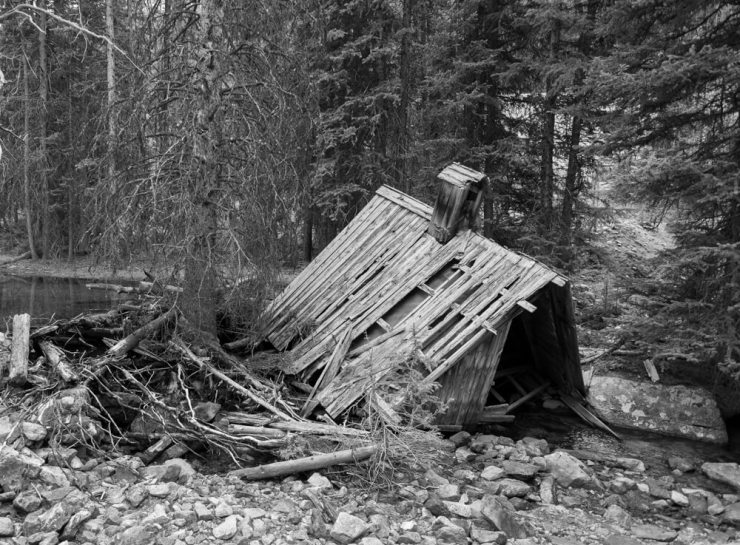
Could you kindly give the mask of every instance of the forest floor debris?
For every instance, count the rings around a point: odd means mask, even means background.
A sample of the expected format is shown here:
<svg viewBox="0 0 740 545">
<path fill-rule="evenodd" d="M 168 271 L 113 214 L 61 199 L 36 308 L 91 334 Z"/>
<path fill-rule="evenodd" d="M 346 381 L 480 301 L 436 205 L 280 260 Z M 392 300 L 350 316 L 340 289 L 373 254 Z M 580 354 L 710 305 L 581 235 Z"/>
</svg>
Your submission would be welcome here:
<svg viewBox="0 0 740 545">
<path fill-rule="evenodd" d="M 306 394 L 283 381 L 281 354 L 264 352 L 247 361 L 224 350 L 215 337 L 193 328 L 172 303 L 170 295 L 157 296 L 148 294 L 103 313 L 89 314 L 32 326 L 29 315 L 15 315 L 12 336 L 0 335 L 0 359 L 8 377 L 1 399 L 0 433 L 6 444 L 19 451 L 28 446 L 58 449 L 83 448 L 97 455 L 107 452 L 137 455 L 148 462 L 166 451 L 171 454 L 219 452 L 236 465 L 254 465 L 262 461 L 372 446 L 371 432 L 358 424 L 311 421 L 298 415 Z"/>
</svg>

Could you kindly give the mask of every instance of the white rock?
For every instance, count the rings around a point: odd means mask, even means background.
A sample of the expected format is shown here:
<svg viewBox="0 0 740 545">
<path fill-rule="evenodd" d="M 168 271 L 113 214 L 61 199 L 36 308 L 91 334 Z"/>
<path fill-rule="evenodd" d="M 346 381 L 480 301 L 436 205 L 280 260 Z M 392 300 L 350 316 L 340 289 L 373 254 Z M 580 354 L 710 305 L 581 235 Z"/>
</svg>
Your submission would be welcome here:
<svg viewBox="0 0 740 545">
<path fill-rule="evenodd" d="M 223 540 L 228 540 L 235 536 L 239 528 L 239 517 L 235 515 L 230 515 L 221 523 L 213 528 L 213 534 L 215 538 Z"/>
<path fill-rule="evenodd" d="M 481 478 L 490 481 L 499 479 L 503 477 L 505 472 L 503 468 L 498 467 L 494 465 L 490 465 L 485 467 L 481 474 Z"/>
<path fill-rule="evenodd" d="M 677 491 L 673 490 L 671 493 L 671 501 L 675 504 L 679 506 L 689 506 L 689 501 L 688 497 L 681 493 Z"/>
<path fill-rule="evenodd" d="M 23 435 L 27 440 L 32 441 L 40 441 L 46 438 L 47 434 L 47 430 L 44 426 L 37 423 L 30 422 L 24 421 L 21 425 L 21 430 Z"/>
<path fill-rule="evenodd" d="M 547 469 L 561 486 L 566 487 L 572 486 L 579 487 L 592 487 L 594 482 L 593 479 L 582 462 L 568 453 L 561 451 L 557 451 L 544 457 L 547 464 Z"/>
<path fill-rule="evenodd" d="M 15 528 L 12 519 L 5 517 L 0 517 L 0 537 L 13 537 L 15 534 Z"/>
<path fill-rule="evenodd" d="M 313 487 L 321 489 L 329 489 L 333 488 L 331 481 L 326 477 L 318 473 L 314 473 L 308 478 L 307 482 Z"/>
<path fill-rule="evenodd" d="M 740 490 L 740 466 L 736 463 L 705 463 L 701 466 L 701 470 L 711 479 L 728 484 Z"/>
<path fill-rule="evenodd" d="M 335 540 L 342 544 L 348 544 L 357 540 L 370 530 L 370 525 L 358 518 L 345 512 L 340 512 L 330 532 L 330 536 Z"/>
</svg>

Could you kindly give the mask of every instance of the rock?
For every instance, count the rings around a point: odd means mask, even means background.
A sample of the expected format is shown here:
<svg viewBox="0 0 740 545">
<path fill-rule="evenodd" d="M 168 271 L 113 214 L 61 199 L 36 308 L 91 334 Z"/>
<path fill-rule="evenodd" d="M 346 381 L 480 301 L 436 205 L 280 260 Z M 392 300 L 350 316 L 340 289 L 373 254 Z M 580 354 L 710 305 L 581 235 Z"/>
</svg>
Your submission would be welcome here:
<svg viewBox="0 0 740 545">
<path fill-rule="evenodd" d="M 206 422 L 212 422 L 217 415 L 222 405 L 212 402 L 198 402 L 194 408 L 195 416 L 200 420 Z"/>
<path fill-rule="evenodd" d="M 136 485 L 128 489 L 125 494 L 125 498 L 130 504 L 134 508 L 138 507 L 147 499 L 148 495 L 147 489 L 140 485 Z"/>
<path fill-rule="evenodd" d="M 507 497 L 507 498 L 520 497 L 522 498 L 531 492 L 532 488 L 527 484 L 515 479 L 504 478 L 494 482 L 498 485 L 498 493 Z"/>
<path fill-rule="evenodd" d="M 115 541 L 116 545 L 151 545 L 154 541 L 153 539 L 156 533 L 156 529 L 153 527 L 140 525 L 136 525 L 126 529 L 117 536 Z"/>
<path fill-rule="evenodd" d="M 25 488 L 29 480 L 35 478 L 40 474 L 43 464 L 43 460 L 37 457 L 23 454 L 8 446 L 4 446 L 0 451 L 0 484 L 4 491 L 19 491 Z"/>
<path fill-rule="evenodd" d="M 157 498 L 163 498 L 167 497 L 170 493 L 170 489 L 168 485 L 163 483 L 164 484 L 159 484 L 151 485 L 147 487 L 147 491 L 150 496 Z"/>
<path fill-rule="evenodd" d="M 614 504 L 609 506 L 606 510 L 604 514 L 604 518 L 614 523 L 623 528 L 629 528 L 631 524 L 631 515 L 625 510 L 621 507 Z"/>
<path fill-rule="evenodd" d="M 503 468 L 494 465 L 490 465 L 485 467 L 481 474 L 481 478 L 490 481 L 496 480 L 504 476 L 505 472 Z"/>
<path fill-rule="evenodd" d="M 261 508 L 257 508 L 251 507 L 253 508 L 247 508 L 242 510 L 242 516 L 245 520 L 250 521 L 263 518 L 267 516 L 267 512 Z"/>
<path fill-rule="evenodd" d="M 93 516 L 93 512 L 87 509 L 83 509 L 76 512 L 70 519 L 64 527 L 64 529 L 61 535 L 62 539 L 70 540 L 74 539 L 81 525 Z"/>
<path fill-rule="evenodd" d="M 689 504 L 688 506 L 691 512 L 701 515 L 708 512 L 708 501 L 706 496 L 702 494 L 693 492 L 688 494 L 687 496 Z"/>
<path fill-rule="evenodd" d="M 543 456 L 549 453 L 550 451 L 549 445 L 545 439 L 539 439 L 531 437 L 525 437 L 517 442 L 516 445 L 522 447 L 528 456 L 532 457 L 539 456 Z"/>
<path fill-rule="evenodd" d="M 647 478 L 645 482 L 648 486 L 648 493 L 652 496 L 658 498 L 667 500 L 671 499 L 671 492 L 666 486 L 663 482 L 657 480 L 652 478 Z"/>
<path fill-rule="evenodd" d="M 15 534 L 15 527 L 13 522 L 11 518 L 5 517 L 0 517 L 0 537 L 13 537 Z"/>
<path fill-rule="evenodd" d="M 555 484 L 554 479 L 551 475 L 549 475 L 542 479 L 539 488 L 539 492 L 540 498 L 542 503 L 547 505 L 554 504 L 557 502 L 554 485 Z"/>
<path fill-rule="evenodd" d="M 694 464 L 690 461 L 684 458 L 677 456 L 672 456 L 667 459 L 668 466 L 672 469 L 677 469 L 683 473 L 691 472 L 696 469 Z"/>
<path fill-rule="evenodd" d="M 609 488 L 616 493 L 623 494 L 630 490 L 636 489 L 637 485 L 634 480 L 627 477 L 617 477 L 609 484 Z"/>
<path fill-rule="evenodd" d="M 639 539 L 645 539 L 655 541 L 667 542 L 675 540 L 678 534 L 675 530 L 668 530 L 652 524 L 633 524 L 631 530 L 633 535 Z"/>
<path fill-rule="evenodd" d="M 437 487 L 445 485 L 450 484 L 449 480 L 441 476 L 433 470 L 429 469 L 424 474 L 424 481 L 430 486 Z"/>
<path fill-rule="evenodd" d="M 376 537 L 372 536 L 368 536 L 370 537 L 365 537 L 360 541 L 360 545 L 384 545 L 382 541 Z"/>
<path fill-rule="evenodd" d="M 27 515 L 23 523 L 24 533 L 28 535 L 53 531 L 59 531 L 70 519 L 73 513 L 72 507 L 66 503 L 61 503 L 53 506 L 46 511 L 40 510 Z"/>
<path fill-rule="evenodd" d="M 370 530 L 370 525 L 358 518 L 345 512 L 340 512 L 335 522 L 330 531 L 330 536 L 335 540 L 342 544 L 348 544 L 358 539 Z"/>
<path fill-rule="evenodd" d="M 446 485 L 439 486 L 436 491 L 437 494 L 441 499 L 449 501 L 455 501 L 459 500 L 461 495 L 459 487 L 457 484 L 444 484 Z"/>
<path fill-rule="evenodd" d="M 638 459 L 626 457 L 619 457 L 615 460 L 616 466 L 631 471 L 643 473 L 646 469 L 644 462 Z"/>
<path fill-rule="evenodd" d="M 483 529 L 475 525 L 473 525 L 471 529 L 470 536 L 475 542 L 482 543 L 488 543 L 496 545 L 505 545 L 507 541 L 507 537 L 505 533 L 500 531 L 494 531 Z"/>
<path fill-rule="evenodd" d="M 476 457 L 476 453 L 470 449 L 465 447 L 461 447 L 455 450 L 455 456 L 456 460 L 460 463 L 468 463 L 473 461 Z"/>
<path fill-rule="evenodd" d="M 239 528 L 239 518 L 235 515 L 230 515 L 221 523 L 213 528 L 213 536 L 218 539 L 225 540 L 230 540 L 237 532 Z"/>
<path fill-rule="evenodd" d="M 451 436 L 449 439 L 455 446 L 455 449 L 465 445 L 469 444 L 471 440 L 471 434 L 465 431 L 460 431 Z"/>
<path fill-rule="evenodd" d="M 524 481 L 532 480 L 539 470 L 532 464 L 508 460 L 503 462 L 503 469 L 507 476 Z"/>
<path fill-rule="evenodd" d="M 740 523 L 740 503 L 735 503 L 726 506 L 723 516 L 723 520 L 727 522 L 732 524 L 736 524 Z"/>
<path fill-rule="evenodd" d="M 569 454 L 562 451 L 557 451 L 544 457 L 547 464 L 547 469 L 561 486 L 566 487 L 574 486 L 577 487 L 594 487 L 594 481 L 592 477 L 588 472 L 585 465 L 581 461 Z"/>
<path fill-rule="evenodd" d="M 164 461 L 163 465 L 167 467 L 174 466 L 179 468 L 179 476 L 178 481 L 182 483 L 187 483 L 190 479 L 196 475 L 196 472 L 190 463 L 183 459 L 179 457 L 173 457 Z"/>
<path fill-rule="evenodd" d="M 496 496 L 486 495 L 481 499 L 481 513 L 484 519 L 491 523 L 496 529 L 502 531 L 510 538 L 520 539 L 528 537 L 528 532 L 525 526 L 517 521 L 512 512 L 507 509 L 505 504 Z"/>
<path fill-rule="evenodd" d="M 331 481 L 326 477 L 318 473 L 313 473 L 306 482 L 312 487 L 320 489 L 329 489 L 333 488 Z"/>
<path fill-rule="evenodd" d="M 477 479 L 477 475 L 474 471 L 467 469 L 458 469 L 453 473 L 453 477 L 459 481 L 468 482 L 472 482 Z"/>
<path fill-rule="evenodd" d="M 21 425 L 21 430 L 23 437 L 29 441 L 41 441 L 45 439 L 47 435 L 47 431 L 45 427 L 37 423 L 30 422 L 24 421 Z"/>
<path fill-rule="evenodd" d="M 450 512 L 447 507 L 447 503 L 449 502 L 441 500 L 437 495 L 431 495 L 424 504 L 424 507 L 431 513 L 435 516 L 450 516 Z"/>
<path fill-rule="evenodd" d="M 227 503 L 221 500 L 215 507 L 214 513 L 217 518 L 225 518 L 233 514 L 233 508 Z"/>
<path fill-rule="evenodd" d="M 710 463 L 708 462 L 701 465 L 701 471 L 709 478 L 729 485 L 739 490 L 740 490 L 740 466 L 736 463 Z"/>
<path fill-rule="evenodd" d="M 38 533 L 28 537 L 28 542 L 32 544 L 41 545 L 57 545 L 59 542 L 59 535 L 55 532 L 46 532 L 42 533 Z"/>
<path fill-rule="evenodd" d="M 468 538 L 467 533 L 463 528 L 453 525 L 448 526 L 443 526 L 435 531 L 435 535 L 438 545 L 468 545 Z"/>
<path fill-rule="evenodd" d="M 167 465 L 163 464 L 161 465 L 151 465 L 144 468 L 141 472 L 142 476 L 146 479 L 153 479 L 158 483 L 177 482 L 180 476 L 180 467 L 176 465 Z"/>
<path fill-rule="evenodd" d="M 652 431 L 674 436 L 682 437 L 723 444 L 728 440 L 725 426 L 716 403 L 711 393 L 701 388 L 680 385 L 670 386 L 658 383 L 639 382 L 616 377 L 604 376 L 594 376 L 591 381 L 588 400 L 600 415 L 609 422 L 624 427 Z"/>
<path fill-rule="evenodd" d="M 671 495 L 670 499 L 675 505 L 683 507 L 689 506 L 689 500 L 687 496 L 679 492 L 674 490 L 675 491 L 671 491 Z"/>
<path fill-rule="evenodd" d="M 480 512 L 475 510 L 472 505 L 458 502 L 451 502 L 445 501 L 443 502 L 447 509 L 447 512 L 457 517 L 465 519 L 469 519 L 474 518 L 480 515 Z"/>
<path fill-rule="evenodd" d="M 40 469 L 39 477 L 42 481 L 58 488 L 65 487 L 69 487 L 70 483 L 66 473 L 62 467 L 45 465 Z"/>
<path fill-rule="evenodd" d="M 42 506 L 42 500 L 34 489 L 29 490 L 25 490 L 18 494 L 13 501 L 14 508 L 21 514 L 27 514 L 37 510 Z"/>
</svg>

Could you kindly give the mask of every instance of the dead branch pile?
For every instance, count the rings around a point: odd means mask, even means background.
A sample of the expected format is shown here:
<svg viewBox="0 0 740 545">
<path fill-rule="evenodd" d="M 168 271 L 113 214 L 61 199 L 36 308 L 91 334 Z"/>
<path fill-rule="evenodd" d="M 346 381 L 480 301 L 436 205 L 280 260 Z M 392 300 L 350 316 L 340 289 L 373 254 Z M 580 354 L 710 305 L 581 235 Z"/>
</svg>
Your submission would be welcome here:
<svg viewBox="0 0 740 545">
<path fill-rule="evenodd" d="M 0 418 L 0 440 L 12 446 L 85 447 L 93 451 L 138 452 L 148 463 L 167 449 L 179 456 L 188 450 L 220 449 L 236 462 L 247 465 L 281 451 L 291 451 L 291 441 L 296 438 L 319 437 L 340 447 L 361 447 L 367 445 L 369 433 L 359 427 L 307 420 L 298 415 L 307 395 L 283 382 L 279 354 L 262 355 L 260 360 L 244 360 L 225 351 L 214 337 L 194 329 L 165 295 L 158 297 L 148 296 L 101 314 L 89 314 L 32 328 L 28 315 L 15 316 L 12 337 L 0 334 L 0 364 L 8 385 L 4 390 Z"/>
</svg>

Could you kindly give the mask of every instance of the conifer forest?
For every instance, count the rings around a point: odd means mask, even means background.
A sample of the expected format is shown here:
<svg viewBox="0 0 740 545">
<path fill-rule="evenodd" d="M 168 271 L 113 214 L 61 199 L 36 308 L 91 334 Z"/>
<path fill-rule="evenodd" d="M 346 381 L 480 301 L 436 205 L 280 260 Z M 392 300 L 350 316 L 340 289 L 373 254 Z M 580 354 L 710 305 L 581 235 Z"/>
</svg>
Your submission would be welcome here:
<svg viewBox="0 0 740 545">
<path fill-rule="evenodd" d="M 0 0 L 0 229 L 18 253 L 29 252 L 33 260 L 70 260 L 85 253 L 115 265 L 143 259 L 167 271 L 189 296 L 182 303 L 191 320 L 205 330 L 213 329 L 225 306 L 232 305 L 247 330 L 283 269 L 310 262 L 385 183 L 430 204 L 436 195 L 435 174 L 455 161 L 488 175 L 480 225 L 484 235 L 572 275 L 600 260 L 589 246 L 598 225 L 618 209 L 594 189 L 606 187 L 623 202 L 637 203 L 649 210 L 654 225 L 666 225 L 676 240 L 656 277 L 634 279 L 634 292 L 660 301 L 634 320 L 632 338 L 670 348 L 738 374 L 740 368 L 740 0 L 77 0 Z"/>
</svg>

